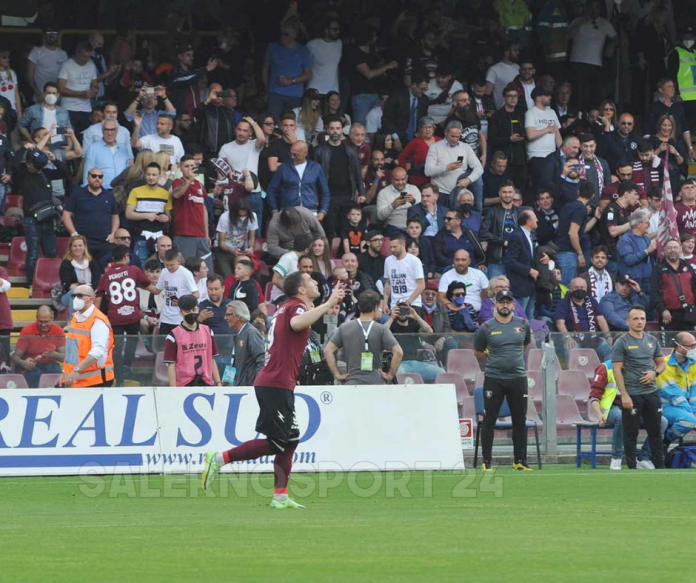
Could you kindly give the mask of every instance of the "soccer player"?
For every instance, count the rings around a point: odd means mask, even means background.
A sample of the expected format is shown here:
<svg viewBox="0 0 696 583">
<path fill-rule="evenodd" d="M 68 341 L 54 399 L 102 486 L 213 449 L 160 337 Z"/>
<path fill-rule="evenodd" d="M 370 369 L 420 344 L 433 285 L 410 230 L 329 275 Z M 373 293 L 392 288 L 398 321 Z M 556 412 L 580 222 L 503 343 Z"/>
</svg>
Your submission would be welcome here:
<svg viewBox="0 0 696 583">
<path fill-rule="evenodd" d="M 661 426 L 662 404 L 655 379 L 665 370 L 665 360 L 662 354 L 660 345 L 655 337 L 644 332 L 647 318 L 645 307 L 636 304 L 629 310 L 627 322 L 630 330 L 615 341 L 612 351 L 612 359 L 615 380 L 621 395 L 623 428 L 624 434 L 624 450 L 628 469 L 637 469 L 636 447 L 641 418 L 647 433 L 650 444 L 651 460 L 656 469 L 665 469 Z"/>
<path fill-rule="evenodd" d="M 320 294 L 317 283 L 305 272 L 298 271 L 286 276 L 283 285 L 283 291 L 289 300 L 278 309 L 268 330 L 266 361 L 255 382 L 255 391 L 260 410 L 255 430 L 267 438 L 250 440 L 233 449 L 221 453 L 213 451 L 206 453 L 202 479 L 204 491 L 208 489 L 222 466 L 229 463 L 253 459 L 275 454 L 274 471 L 274 497 L 271 503 L 273 509 L 305 508 L 288 497 L 287 489 L 294 453 L 299 440 L 299 429 L 295 417 L 294 392 L 301 363 L 312 325 L 343 299 L 344 291 L 339 287 L 335 288 L 327 302 L 313 308 L 313 302 Z"/>
<path fill-rule="evenodd" d="M 167 335 L 165 344 L 164 361 L 168 368 L 169 383 L 171 387 L 180 387 L 189 386 L 196 387 L 217 385 L 222 386 L 218 369 L 212 358 L 219 355 L 213 334 L 209 327 L 198 322 L 198 301 L 195 296 L 188 294 L 179 298 L 178 304 L 183 321 L 180 325 L 176 327 Z"/>
</svg>

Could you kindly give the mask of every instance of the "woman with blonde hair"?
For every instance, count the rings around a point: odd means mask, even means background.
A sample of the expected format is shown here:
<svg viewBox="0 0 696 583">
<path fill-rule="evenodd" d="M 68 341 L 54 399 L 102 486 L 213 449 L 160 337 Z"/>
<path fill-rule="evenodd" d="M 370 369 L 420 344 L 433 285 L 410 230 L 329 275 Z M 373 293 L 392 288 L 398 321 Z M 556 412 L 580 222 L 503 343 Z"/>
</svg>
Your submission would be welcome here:
<svg viewBox="0 0 696 583">
<path fill-rule="evenodd" d="M 318 237 L 313 239 L 309 254 L 312 259 L 313 265 L 313 270 L 316 272 L 321 272 L 327 279 L 332 273 L 334 264 L 330 256 L 330 245 L 328 241 L 325 237 Z"/>
<path fill-rule="evenodd" d="M 481 308 L 478 315 L 477 321 L 480 324 L 494 317 L 495 313 L 495 296 L 499 291 L 510 290 L 510 284 L 509 280 L 506 276 L 502 275 L 491 278 L 486 293 L 487 297 L 482 299 Z M 525 312 L 517 300 L 514 300 L 514 315 L 523 319 L 527 319 Z"/>
<path fill-rule="evenodd" d="M 126 202 L 131 191 L 135 188 L 146 184 L 145 175 L 145 171 L 148 165 L 155 160 L 155 153 L 149 149 L 143 149 L 138 153 L 133 164 L 122 171 L 112 182 L 112 188 L 121 213 L 125 211 Z"/>
<path fill-rule="evenodd" d="M 98 264 L 93 259 L 88 250 L 87 239 L 81 235 L 76 235 L 70 238 L 70 243 L 65 253 L 59 269 L 59 276 L 63 294 L 60 300 L 63 306 L 68 308 L 72 315 L 72 294 L 75 287 L 84 284 L 89 285 L 96 290 L 100 273 Z"/>
<path fill-rule="evenodd" d="M 676 123 L 674 117 L 668 114 L 664 114 L 658 120 L 656 126 L 656 132 L 651 141 L 656 155 L 663 161 L 665 160 L 665 153 L 667 153 L 667 160 L 670 179 L 673 185 L 678 184 L 681 180 L 681 175 L 685 174 L 686 148 L 682 135 L 678 135 L 676 131 Z"/>
<path fill-rule="evenodd" d="M 597 122 L 597 126 L 592 133 L 598 134 L 598 139 L 603 135 L 614 131 L 618 126 L 618 115 L 617 108 L 614 102 L 610 100 L 605 100 L 601 102 L 599 109 L 599 117 Z"/>
<path fill-rule="evenodd" d="M 316 138 L 318 134 L 324 130 L 323 120 L 321 119 L 320 96 L 316 89 L 308 89 L 303 93 L 302 106 L 293 109 L 296 119 L 297 130 L 296 134 L 298 140 L 302 140 L 313 146 L 316 146 Z"/>
</svg>

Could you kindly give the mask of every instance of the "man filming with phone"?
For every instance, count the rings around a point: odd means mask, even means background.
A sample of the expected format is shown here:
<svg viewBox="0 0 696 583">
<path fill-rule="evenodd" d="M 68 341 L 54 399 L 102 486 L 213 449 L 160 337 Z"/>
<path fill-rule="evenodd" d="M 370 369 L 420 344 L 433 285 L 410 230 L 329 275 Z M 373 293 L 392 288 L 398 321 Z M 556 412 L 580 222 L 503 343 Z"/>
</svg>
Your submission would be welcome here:
<svg viewBox="0 0 696 583">
<path fill-rule="evenodd" d="M 204 152 L 204 158 L 208 160 L 215 157 L 222 147 L 235 139 L 234 127 L 242 118 L 241 114 L 225 104 L 225 99 L 231 97 L 233 91 L 224 89 L 219 83 L 213 83 L 209 86 L 208 97 L 193 113 L 196 120 L 195 130 L 197 137 L 197 142 L 202 148 Z"/>
<path fill-rule="evenodd" d="M 408 177 L 407 171 L 403 167 L 398 167 L 393 170 L 391 178 L 391 185 L 383 189 L 378 193 L 377 202 L 377 213 L 379 220 L 385 223 L 384 235 L 390 237 L 406 231 L 408 209 L 414 205 L 421 202 L 421 193 L 417 187 L 407 183 Z"/>
<path fill-rule="evenodd" d="M 140 138 L 150 135 L 157 134 L 157 123 L 160 115 L 169 115 L 173 120 L 176 115 L 176 110 L 174 106 L 167 96 L 166 89 L 162 86 L 153 87 L 144 85 L 136 98 L 123 113 L 125 119 L 132 123 L 135 121 L 136 112 L 140 119 L 139 130 L 137 134 Z"/>
</svg>

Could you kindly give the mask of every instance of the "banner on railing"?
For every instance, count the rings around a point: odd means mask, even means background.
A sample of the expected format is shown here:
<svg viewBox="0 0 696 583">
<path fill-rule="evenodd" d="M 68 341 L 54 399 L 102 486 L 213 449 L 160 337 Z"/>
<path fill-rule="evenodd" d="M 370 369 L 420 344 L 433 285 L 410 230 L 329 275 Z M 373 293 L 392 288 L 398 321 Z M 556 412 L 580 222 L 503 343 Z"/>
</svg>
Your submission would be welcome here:
<svg viewBox="0 0 696 583">
<path fill-rule="evenodd" d="M 207 389 L 142 387 L 138 388 L 6 390 L 0 393 L 0 475 L 74 475 L 84 473 L 199 473 L 206 451 L 228 449 L 259 435 L 254 431 L 258 408 L 253 388 L 224 387 Z M 453 385 L 347 386 L 297 387 L 296 410 L 302 438 L 296 453 L 293 471 L 317 471 L 324 467 L 336 471 L 349 471 L 402 468 L 417 469 L 451 469 L 462 464 L 461 440 L 458 432 L 456 396 Z M 274 459 L 270 456 L 225 467 L 227 471 L 272 471 Z"/>
</svg>

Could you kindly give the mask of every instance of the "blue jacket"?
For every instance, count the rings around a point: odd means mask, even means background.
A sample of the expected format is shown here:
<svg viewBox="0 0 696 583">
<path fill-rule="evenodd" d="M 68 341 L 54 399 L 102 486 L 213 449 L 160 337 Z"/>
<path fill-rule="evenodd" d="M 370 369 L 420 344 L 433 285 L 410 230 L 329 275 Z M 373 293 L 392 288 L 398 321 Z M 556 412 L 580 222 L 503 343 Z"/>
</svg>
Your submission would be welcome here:
<svg viewBox="0 0 696 583">
<path fill-rule="evenodd" d="M 687 413 L 696 414 L 696 361 L 687 358 L 685 367 L 680 366 L 673 352 L 666 360 L 665 370 L 657 377 L 657 384 L 665 413 L 673 414 L 672 408 L 680 409 Z"/>
<path fill-rule="evenodd" d="M 30 134 L 38 128 L 45 127 L 43 117 L 43 104 L 34 104 L 26 109 L 21 120 L 18 121 L 18 127 L 26 129 Z M 68 112 L 60 106 L 56 106 L 56 122 L 59 127 L 73 128 L 70 121 Z"/>
<path fill-rule="evenodd" d="M 429 224 L 426 218 L 426 210 L 422 204 L 423 203 L 417 203 L 409 208 L 407 214 L 408 219 L 414 218 L 418 218 L 423 226 L 423 232 Z M 440 204 L 437 204 L 437 231 L 444 229 L 444 218 L 448 209 Z"/>
<path fill-rule="evenodd" d="M 316 212 L 328 212 L 330 197 L 328 183 L 322 168 L 318 163 L 308 160 L 301 181 L 295 166 L 290 162 L 283 163 L 273 176 L 267 192 L 267 201 L 272 211 L 292 206 L 300 206 Z"/>
<path fill-rule="evenodd" d="M 650 246 L 650 239 L 646 236 L 641 236 L 635 235 L 632 231 L 628 231 L 619 238 L 617 245 L 617 254 L 619 258 L 619 265 L 618 270 L 620 274 L 628 274 L 641 285 L 641 288 L 645 288 L 644 280 L 649 280 L 653 268 L 651 257 L 644 252 Z"/>
<path fill-rule="evenodd" d="M 629 329 L 626 321 L 631 307 L 637 304 L 644 305 L 647 309 L 647 300 L 644 293 L 638 294 L 632 290 L 628 298 L 623 298 L 618 292 L 614 291 L 605 295 L 600 302 L 600 309 L 612 330 L 621 330 L 626 331 Z"/>
<path fill-rule="evenodd" d="M 535 288 L 535 280 L 530 275 L 530 271 L 534 266 L 534 258 L 531 251 L 527 237 L 522 231 L 522 227 L 518 227 L 509 237 L 507 251 L 503 257 L 503 263 L 505 266 L 505 272 L 510 282 L 510 289 L 517 299 L 531 296 Z"/>
</svg>

